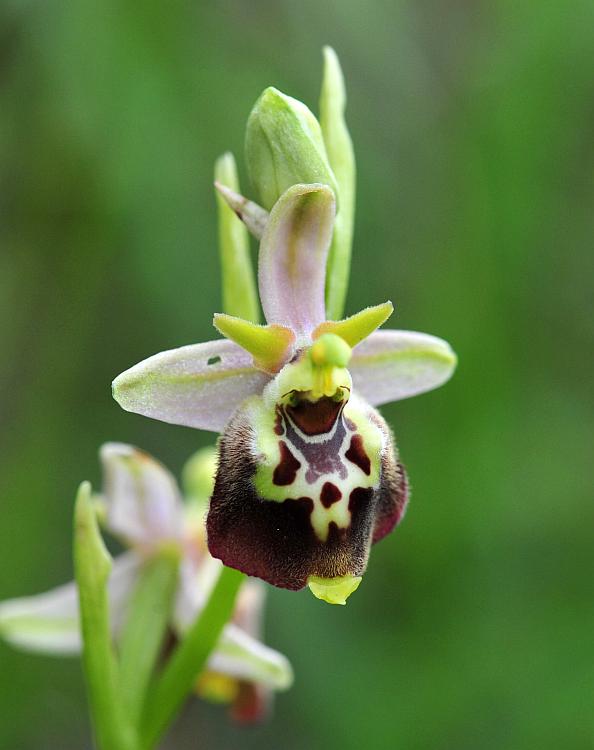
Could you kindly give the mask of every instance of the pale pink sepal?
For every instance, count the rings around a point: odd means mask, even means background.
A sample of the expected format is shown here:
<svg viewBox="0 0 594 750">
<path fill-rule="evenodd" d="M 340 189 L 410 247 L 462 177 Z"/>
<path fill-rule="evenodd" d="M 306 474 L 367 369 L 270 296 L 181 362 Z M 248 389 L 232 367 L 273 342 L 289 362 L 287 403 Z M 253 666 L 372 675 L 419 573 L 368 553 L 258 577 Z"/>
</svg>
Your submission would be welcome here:
<svg viewBox="0 0 594 750">
<path fill-rule="evenodd" d="M 325 318 L 325 280 L 327 256 L 332 234 L 335 212 L 335 202 L 334 195 L 330 188 L 321 184 L 293 185 L 284 193 L 273 207 L 261 241 L 259 261 L 259 286 L 262 305 L 268 323 L 282 325 L 293 329 L 296 334 L 308 336 Z"/>
<path fill-rule="evenodd" d="M 38 595 L 8 600 L 0 603 L 0 636 L 17 648 L 27 651 L 58 655 L 79 654 L 81 649 L 78 598 L 76 584 L 72 582 Z M 132 551 L 117 557 L 114 561 L 108 584 L 108 593 L 111 617 L 110 621 L 112 632 L 116 635 L 122 626 L 127 604 L 135 584 L 142 560 Z"/>
<path fill-rule="evenodd" d="M 218 432 L 222 431 L 233 412 L 248 396 L 261 392 L 270 377 L 254 368 L 251 355 L 232 342 L 225 339 L 182 347 L 157 354 L 141 362 L 118 376 L 113 383 L 113 394 L 115 399 L 125 410 L 170 423 Z"/>
<path fill-rule="evenodd" d="M 365 340 L 354 348 L 349 368 L 353 381 L 353 390 L 374 406 L 410 397 L 436 388 L 448 380 L 454 372 L 457 361 L 456 356 L 447 342 L 435 336 L 418 332 L 394 330 L 381 330 L 375 332 Z"/>
</svg>

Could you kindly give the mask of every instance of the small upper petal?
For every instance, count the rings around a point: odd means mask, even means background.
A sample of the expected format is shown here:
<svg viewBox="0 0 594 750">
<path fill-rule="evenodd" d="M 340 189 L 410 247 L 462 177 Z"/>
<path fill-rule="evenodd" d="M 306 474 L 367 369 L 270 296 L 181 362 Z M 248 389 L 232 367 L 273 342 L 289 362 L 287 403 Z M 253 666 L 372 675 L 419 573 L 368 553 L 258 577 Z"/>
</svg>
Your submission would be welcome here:
<svg viewBox="0 0 594 750">
<path fill-rule="evenodd" d="M 393 311 L 393 304 L 389 301 L 382 304 L 367 308 L 345 319 L 338 321 L 326 321 L 317 327 L 313 333 L 314 340 L 326 333 L 333 333 L 339 336 L 347 342 L 349 346 L 354 347 L 368 337 L 389 318 Z"/>
<path fill-rule="evenodd" d="M 183 508 L 181 496 L 175 479 L 163 465 L 145 453 L 129 445 L 117 443 L 107 443 L 102 446 L 100 453 L 103 470 L 103 496 L 106 508 L 106 526 L 114 534 L 124 538 L 130 544 L 150 546 L 166 541 L 181 539 L 183 531 Z"/>
<path fill-rule="evenodd" d="M 271 377 L 253 368 L 251 355 L 232 342 L 225 340 L 221 340 L 181 347 L 157 354 L 141 362 L 118 376 L 113 383 L 114 398 L 126 410 L 175 424 L 220 432 L 238 405 L 250 395 L 260 392 Z"/>
<path fill-rule="evenodd" d="M 272 209 L 260 246 L 259 271 L 259 284 L 262 306 L 268 323 L 292 328 L 296 333 L 309 336 L 316 326 L 325 320 L 325 279 L 327 256 L 332 234 L 335 212 L 335 199 L 331 189 L 323 184 L 293 185 L 279 199 Z"/>
<path fill-rule="evenodd" d="M 275 325 L 261 326 L 241 318 L 219 313 L 215 313 L 213 323 L 217 330 L 227 338 L 233 341 L 250 353 L 253 357 L 254 366 L 268 373 L 275 374 L 292 356 L 295 336 L 291 328 Z"/>
<path fill-rule="evenodd" d="M 454 372 L 457 361 L 456 356 L 447 342 L 435 336 L 418 332 L 394 330 L 382 330 L 376 332 L 354 348 L 351 362 L 349 366 L 356 392 L 374 406 L 410 397 L 434 389 L 446 382 Z"/>
</svg>

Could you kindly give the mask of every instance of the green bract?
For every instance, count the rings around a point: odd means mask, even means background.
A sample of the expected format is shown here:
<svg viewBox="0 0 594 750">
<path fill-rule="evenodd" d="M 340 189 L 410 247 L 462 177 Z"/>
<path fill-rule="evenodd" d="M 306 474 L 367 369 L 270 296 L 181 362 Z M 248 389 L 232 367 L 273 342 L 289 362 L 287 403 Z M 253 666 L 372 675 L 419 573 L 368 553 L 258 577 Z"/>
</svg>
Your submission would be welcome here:
<svg viewBox="0 0 594 750">
<path fill-rule="evenodd" d="M 245 226 L 221 195 L 217 195 L 219 234 L 219 244 L 222 273 L 222 294 L 224 307 L 230 314 L 239 316 L 255 323 L 259 322 L 259 306 L 252 265 L 249 253 L 249 241 L 248 232 Z M 215 163 L 215 182 L 220 183 L 235 191 L 240 190 L 235 160 L 231 153 L 225 153 Z"/>
</svg>

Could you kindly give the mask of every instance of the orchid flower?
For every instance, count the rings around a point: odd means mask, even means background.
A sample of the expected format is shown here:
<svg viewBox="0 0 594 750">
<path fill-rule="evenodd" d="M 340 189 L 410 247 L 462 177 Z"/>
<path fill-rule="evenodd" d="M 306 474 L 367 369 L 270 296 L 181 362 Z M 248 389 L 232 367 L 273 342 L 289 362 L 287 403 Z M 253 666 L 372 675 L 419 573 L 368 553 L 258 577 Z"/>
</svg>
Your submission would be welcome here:
<svg viewBox="0 0 594 750">
<path fill-rule="evenodd" d="M 103 493 L 95 498 L 95 507 L 106 529 L 128 549 L 115 559 L 108 585 L 112 635 L 117 644 L 121 638 L 129 604 L 143 568 L 164 550 L 175 550 L 181 560 L 170 619 L 171 634 L 181 638 L 205 605 L 222 566 L 207 552 L 204 513 L 212 484 L 214 457 L 212 449 L 204 449 L 189 461 L 184 472 L 187 491 L 185 504 L 173 476 L 156 460 L 129 445 L 109 443 L 102 446 L 100 453 L 103 470 Z M 258 580 L 250 579 L 241 588 L 232 622 L 226 625 L 218 644 L 196 684 L 196 690 L 202 697 L 234 701 L 233 715 L 241 719 L 253 720 L 264 716 L 271 690 L 285 690 L 292 682 L 292 671 L 287 659 L 258 640 L 264 591 Z M 17 648 L 56 655 L 78 654 L 82 647 L 76 586 L 73 582 L 40 595 L 0 602 L 0 635 Z"/>
<path fill-rule="evenodd" d="M 118 376 L 113 383 L 114 397 L 124 409 L 170 423 L 220 432 L 218 468 L 207 520 L 208 544 L 211 554 L 226 565 L 280 587 L 297 590 L 307 585 L 318 598 L 342 605 L 359 584 L 368 562 L 371 545 L 390 533 L 403 517 L 409 497 L 408 481 L 392 432 L 375 407 L 437 388 L 451 376 L 457 360 L 450 346 L 440 338 L 412 331 L 377 330 L 394 311 L 389 300 L 339 320 L 352 231 L 354 164 L 343 120 L 344 88 L 336 56 L 326 49 L 326 70 L 322 98 L 322 127 L 306 106 L 274 89 L 266 89 L 249 118 L 246 144 L 249 168 L 264 206 L 239 194 L 235 179 L 215 183 L 221 197 L 259 241 L 258 288 L 266 325 L 258 325 L 254 315 L 214 314 L 214 326 L 224 338 L 155 354 Z M 250 289 L 249 278 L 222 259 L 229 277 Z M 241 249 L 241 268 L 246 257 Z"/>
</svg>

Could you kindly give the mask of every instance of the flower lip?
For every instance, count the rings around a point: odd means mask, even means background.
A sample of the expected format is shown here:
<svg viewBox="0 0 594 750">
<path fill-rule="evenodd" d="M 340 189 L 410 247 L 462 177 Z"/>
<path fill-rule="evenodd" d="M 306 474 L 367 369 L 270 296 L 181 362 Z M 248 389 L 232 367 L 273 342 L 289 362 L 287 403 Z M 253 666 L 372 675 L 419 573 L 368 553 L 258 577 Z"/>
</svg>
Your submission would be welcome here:
<svg viewBox="0 0 594 750">
<path fill-rule="evenodd" d="M 262 398 L 252 399 L 236 412 L 220 440 L 219 467 L 207 519 L 208 539 L 210 552 L 228 565 L 280 587 L 296 590 L 304 587 L 311 576 L 327 580 L 349 575 L 349 580 L 363 576 L 376 528 L 378 537 L 392 529 L 402 515 L 404 477 L 389 428 L 378 413 L 355 395 L 347 402 L 337 403 L 327 396 L 312 404 L 304 401 L 301 411 L 271 400 L 277 383 L 271 381 Z"/>
</svg>

